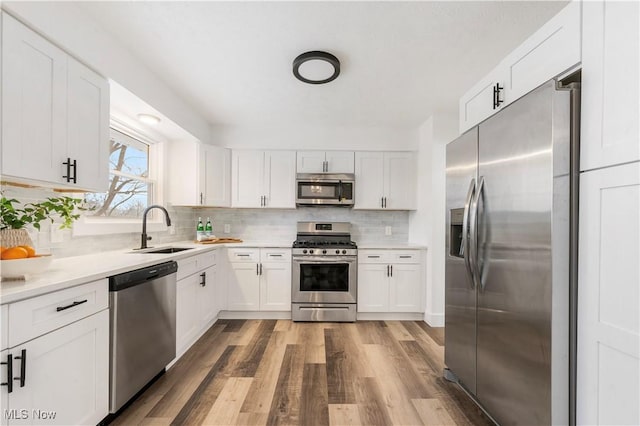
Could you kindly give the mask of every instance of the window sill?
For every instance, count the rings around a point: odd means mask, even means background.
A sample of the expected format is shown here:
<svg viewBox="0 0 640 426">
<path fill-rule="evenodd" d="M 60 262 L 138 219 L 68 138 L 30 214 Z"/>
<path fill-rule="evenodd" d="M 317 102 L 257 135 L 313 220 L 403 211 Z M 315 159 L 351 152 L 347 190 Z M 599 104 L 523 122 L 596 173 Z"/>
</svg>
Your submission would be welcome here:
<svg viewBox="0 0 640 426">
<path fill-rule="evenodd" d="M 117 220 L 95 219 L 82 218 L 73 224 L 73 236 L 80 236 L 103 235 L 113 234 L 138 233 L 142 232 L 142 220 Z M 165 231 L 169 228 L 161 221 L 147 221 L 147 233 Z"/>
</svg>

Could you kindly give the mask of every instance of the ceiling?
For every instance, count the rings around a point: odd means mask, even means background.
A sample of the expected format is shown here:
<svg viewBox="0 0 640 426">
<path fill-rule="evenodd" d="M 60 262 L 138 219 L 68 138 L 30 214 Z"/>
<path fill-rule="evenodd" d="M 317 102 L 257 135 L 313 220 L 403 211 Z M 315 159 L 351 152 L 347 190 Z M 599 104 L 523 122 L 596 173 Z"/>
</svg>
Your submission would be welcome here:
<svg viewBox="0 0 640 426">
<path fill-rule="evenodd" d="M 350 126 L 417 126 L 435 112 L 456 112 L 459 96 L 498 63 L 502 58 L 563 7 L 568 2 L 399 2 L 340 2 L 336 1 L 318 2 L 164 2 L 145 1 L 141 2 L 84 2 L 79 6 L 148 66 L 171 88 L 203 115 L 214 126 L 275 126 L 292 124 Z M 341 75 L 333 82 L 323 85 L 307 85 L 292 76 L 292 60 L 307 50 L 327 50 L 341 60 Z"/>
</svg>

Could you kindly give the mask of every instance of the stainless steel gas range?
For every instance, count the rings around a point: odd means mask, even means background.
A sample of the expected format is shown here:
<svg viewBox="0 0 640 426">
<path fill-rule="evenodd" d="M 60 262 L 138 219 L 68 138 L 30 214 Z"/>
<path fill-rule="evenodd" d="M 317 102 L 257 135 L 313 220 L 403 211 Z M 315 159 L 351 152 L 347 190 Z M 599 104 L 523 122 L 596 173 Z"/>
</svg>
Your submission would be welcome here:
<svg viewBox="0 0 640 426">
<path fill-rule="evenodd" d="M 356 321 L 357 303 L 357 245 L 351 240 L 350 223 L 344 222 L 297 222 L 297 240 L 293 243 L 292 256 L 292 321 L 323 321 L 352 322 Z"/>
</svg>

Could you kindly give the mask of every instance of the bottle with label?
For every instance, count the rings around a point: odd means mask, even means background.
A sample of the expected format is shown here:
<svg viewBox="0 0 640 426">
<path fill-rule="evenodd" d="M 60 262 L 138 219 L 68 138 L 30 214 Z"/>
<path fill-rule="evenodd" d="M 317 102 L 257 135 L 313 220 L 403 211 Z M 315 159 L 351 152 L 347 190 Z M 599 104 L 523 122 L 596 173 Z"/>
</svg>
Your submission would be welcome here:
<svg viewBox="0 0 640 426">
<path fill-rule="evenodd" d="M 207 217 L 207 221 L 204 229 L 205 233 L 206 238 L 210 238 L 214 237 L 212 229 L 212 224 L 209 217 Z"/>
<path fill-rule="evenodd" d="M 196 235 L 196 240 L 198 241 L 202 241 L 205 237 L 205 229 L 200 216 L 198 219 L 198 221 Z"/>
</svg>

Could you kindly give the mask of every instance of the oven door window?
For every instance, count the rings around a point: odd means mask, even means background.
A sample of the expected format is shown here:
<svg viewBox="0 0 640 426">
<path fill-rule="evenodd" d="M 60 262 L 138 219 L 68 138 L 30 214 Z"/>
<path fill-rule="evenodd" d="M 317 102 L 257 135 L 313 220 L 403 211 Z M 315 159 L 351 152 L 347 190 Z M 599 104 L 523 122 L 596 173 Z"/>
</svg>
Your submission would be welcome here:
<svg viewBox="0 0 640 426">
<path fill-rule="evenodd" d="M 300 291 L 341 292 L 349 292 L 349 263 L 333 263 L 309 264 L 304 263 L 300 265 Z"/>
<path fill-rule="evenodd" d="M 321 183 L 305 182 L 299 182 L 298 187 L 298 199 L 310 199 L 308 200 L 317 199 L 338 199 L 339 185 L 337 182 L 333 183 L 329 183 L 325 182 Z"/>
</svg>

